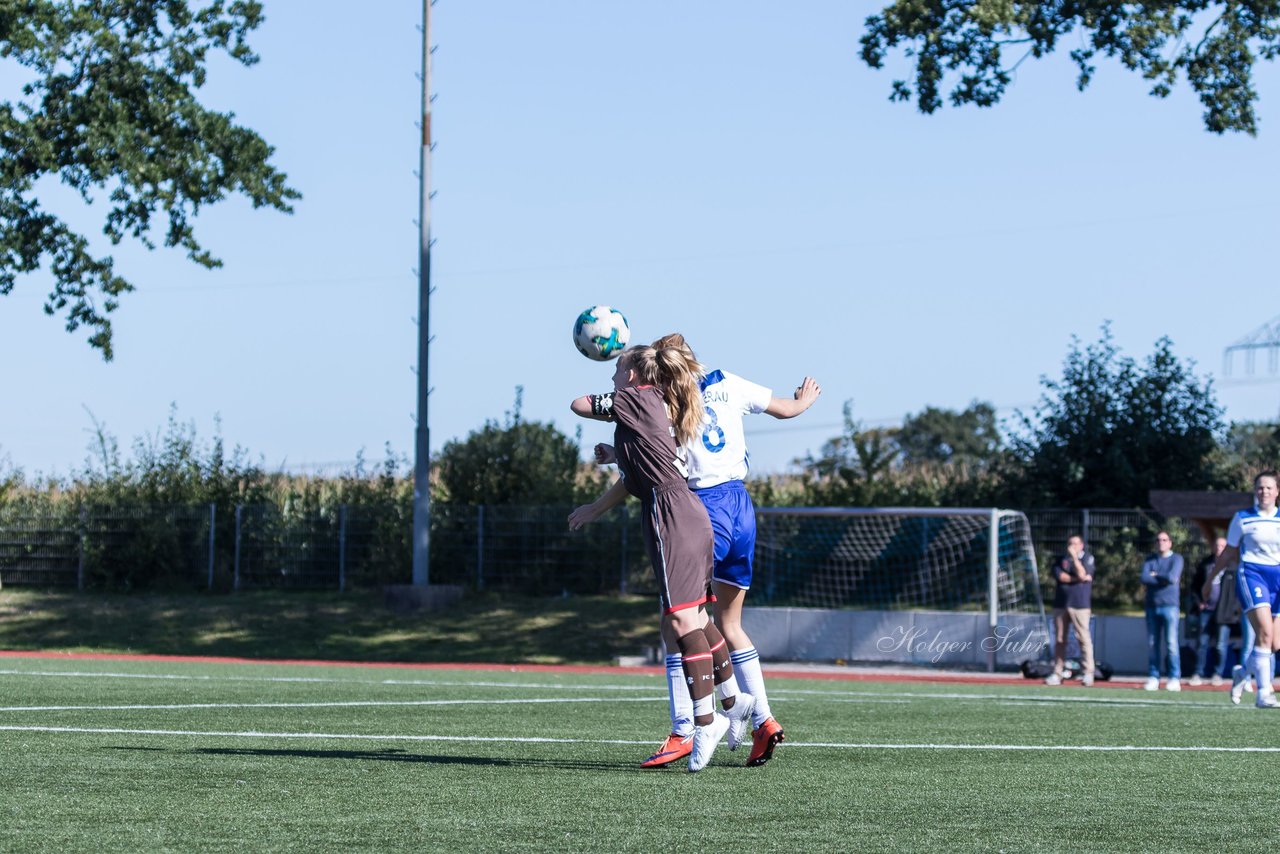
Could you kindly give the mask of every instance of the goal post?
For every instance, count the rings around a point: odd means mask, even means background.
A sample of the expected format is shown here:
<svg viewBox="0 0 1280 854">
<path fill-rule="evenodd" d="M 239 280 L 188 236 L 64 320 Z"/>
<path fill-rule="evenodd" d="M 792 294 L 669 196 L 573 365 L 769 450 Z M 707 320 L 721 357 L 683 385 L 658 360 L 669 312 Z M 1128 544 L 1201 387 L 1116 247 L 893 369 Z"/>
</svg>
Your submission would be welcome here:
<svg viewBox="0 0 1280 854">
<path fill-rule="evenodd" d="M 982 643 L 988 669 L 1011 660 L 1005 643 L 1013 620 L 1022 636 L 1018 650 L 1027 658 L 1048 638 L 1030 525 L 1023 512 L 993 508 L 901 508 L 757 507 L 757 539 L 752 596 L 752 605 L 889 612 L 953 612 L 985 616 L 986 639 Z"/>
</svg>

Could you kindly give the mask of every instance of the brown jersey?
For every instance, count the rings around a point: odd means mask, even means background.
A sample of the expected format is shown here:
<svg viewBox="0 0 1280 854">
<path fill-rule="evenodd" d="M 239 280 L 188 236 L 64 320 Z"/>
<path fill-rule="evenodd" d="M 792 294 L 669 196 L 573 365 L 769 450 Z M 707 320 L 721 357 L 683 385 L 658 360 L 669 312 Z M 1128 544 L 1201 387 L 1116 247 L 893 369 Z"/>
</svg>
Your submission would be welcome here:
<svg viewBox="0 0 1280 854">
<path fill-rule="evenodd" d="M 591 397 L 593 413 L 615 422 L 615 454 L 627 490 L 642 500 L 645 542 L 665 610 L 669 613 L 708 602 L 714 540 L 706 506 L 688 489 L 682 449 L 678 446 L 661 390 L 655 386 L 637 386 Z"/>
<path fill-rule="evenodd" d="M 656 385 L 626 387 L 614 393 L 591 396 L 593 413 L 616 423 L 614 445 L 618 465 L 628 491 L 643 500 L 648 498 L 655 487 L 679 482 L 687 484 L 687 469 L 684 463 L 684 452 L 677 444 L 662 392 Z"/>
</svg>

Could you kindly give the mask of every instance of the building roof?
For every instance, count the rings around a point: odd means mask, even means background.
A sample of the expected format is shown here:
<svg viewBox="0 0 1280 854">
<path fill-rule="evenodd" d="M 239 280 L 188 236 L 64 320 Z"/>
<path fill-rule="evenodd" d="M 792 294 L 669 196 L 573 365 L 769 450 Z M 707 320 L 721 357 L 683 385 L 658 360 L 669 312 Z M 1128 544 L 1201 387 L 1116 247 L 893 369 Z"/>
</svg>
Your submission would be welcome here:
<svg viewBox="0 0 1280 854">
<path fill-rule="evenodd" d="M 1237 511 L 1252 506 L 1254 501 L 1253 494 L 1247 491 L 1237 492 L 1184 491 L 1178 490 L 1150 490 L 1149 495 L 1150 506 L 1165 517 L 1178 517 L 1197 522 L 1209 522 L 1228 523 Z"/>
</svg>

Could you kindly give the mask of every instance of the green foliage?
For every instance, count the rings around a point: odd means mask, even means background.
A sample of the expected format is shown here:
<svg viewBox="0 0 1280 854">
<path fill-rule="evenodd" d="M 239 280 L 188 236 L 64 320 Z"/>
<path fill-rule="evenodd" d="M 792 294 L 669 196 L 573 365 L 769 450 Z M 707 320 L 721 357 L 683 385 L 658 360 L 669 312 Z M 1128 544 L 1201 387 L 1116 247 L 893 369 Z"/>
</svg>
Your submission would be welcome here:
<svg viewBox="0 0 1280 854">
<path fill-rule="evenodd" d="M 1032 506 L 1090 507 L 1145 507 L 1150 489 L 1215 489 L 1231 483 L 1221 467 L 1217 448 L 1225 430 L 1211 380 L 1197 377 L 1191 364 L 1178 360 L 1167 337 L 1156 342 L 1154 353 L 1141 365 L 1121 354 L 1107 325 L 1103 326 L 1099 341 L 1084 348 L 1074 336 L 1060 379 L 1041 378 L 1044 392 L 1033 416 L 1019 413 L 1010 446 L 1022 469 L 1011 485 L 1022 503 Z"/>
<path fill-rule="evenodd" d="M 490 421 L 464 439 L 448 442 L 437 457 L 439 498 L 455 505 L 533 505 L 572 504 L 587 497 L 594 498 L 594 491 L 602 488 L 601 477 L 588 476 L 585 485 L 579 445 L 580 430 L 574 439 L 568 438 L 551 423 L 528 422 L 521 419 L 522 388 L 517 387 L 514 407 L 502 424 Z"/>
<path fill-rule="evenodd" d="M 922 112 L 931 113 L 941 107 L 944 77 L 958 75 L 947 97 L 953 105 L 973 104 L 986 108 L 999 102 L 1020 62 L 1052 53 L 1064 37 L 1080 44 L 1069 53 L 1078 70 L 1077 87 L 1083 91 L 1092 80 L 1098 55 L 1115 59 L 1150 82 L 1153 97 L 1169 96 L 1181 72 L 1201 99 L 1205 127 L 1212 132 L 1242 131 L 1252 135 L 1257 131 L 1253 69 L 1255 60 L 1274 60 L 1280 51 L 1280 4 L 1227 2 L 1139 3 L 1091 2 L 1045 3 L 956 0 L 897 0 L 867 19 L 861 46 L 862 59 L 873 68 L 882 68 L 887 54 L 900 47 L 914 63 L 914 80 L 894 80 L 890 99 L 905 102 L 914 99 Z M 1018 52 L 1012 64 L 1005 56 L 1006 47 Z"/>
<path fill-rule="evenodd" d="M 1145 600 L 1145 589 L 1140 580 L 1141 567 L 1144 561 L 1156 551 L 1155 536 L 1160 529 L 1168 531 L 1173 541 L 1173 551 L 1184 557 L 1184 569 L 1180 584 L 1184 591 L 1189 589 L 1196 563 L 1207 551 L 1196 530 L 1182 520 L 1173 519 L 1163 520 L 1148 512 L 1128 514 L 1124 524 L 1092 528 L 1088 550 L 1095 556 L 1096 574 L 1092 590 L 1092 605 L 1095 612 L 1124 613 L 1143 612 Z M 1057 558 L 1061 557 L 1065 544 L 1042 542 L 1037 555 L 1041 587 L 1046 603 L 1051 602 L 1057 583 L 1053 576 Z"/>
<path fill-rule="evenodd" d="M 1233 480 L 1231 487 L 1238 490 L 1251 491 L 1253 487 L 1253 478 L 1259 471 L 1275 468 L 1280 457 L 1280 424 L 1263 422 L 1236 422 L 1231 425 L 1220 448 L 1221 466 Z"/>
<path fill-rule="evenodd" d="M 987 505 L 996 502 L 1003 485 L 1002 455 L 999 449 L 999 435 L 994 426 L 994 407 L 977 401 L 962 413 L 930 407 L 905 421 L 903 428 L 868 428 L 854 418 L 851 400 L 844 407 L 844 434 L 827 441 L 818 456 L 809 455 L 796 461 L 806 472 L 800 479 L 775 478 L 752 484 L 753 501 L 778 506 L 946 506 Z"/>
<path fill-rule="evenodd" d="M 253 131 L 233 123 L 234 116 L 204 108 L 195 94 L 205 83 L 210 52 L 221 52 L 246 67 L 258 61 L 245 39 L 263 20 L 261 4 L 252 0 L 207 0 L 201 7 L 184 0 L 28 0 L 0 5 L 0 56 L 21 66 L 28 77 L 19 100 L 0 102 L 0 295 L 10 293 L 18 276 L 47 264 L 55 282 L 44 307 L 47 314 L 65 313 L 67 331 L 91 327 L 89 341 L 108 361 L 113 355 L 110 315 L 132 285 L 117 274 L 111 256 L 95 257 L 88 239 L 40 204 L 39 184 L 53 178 L 74 190 L 87 205 L 104 194 L 110 203 L 102 231 L 114 246 L 128 236 L 154 249 L 153 225 L 164 230 L 163 245 L 184 249 L 191 260 L 207 268 L 221 265 L 197 240 L 192 221 L 202 208 L 235 193 L 247 197 L 255 208 L 267 206 L 289 213 L 298 193 L 286 185 L 286 177 L 267 163 L 274 149 Z"/>
<path fill-rule="evenodd" d="M 895 437 L 902 454 L 904 463 L 945 463 L 962 462 L 980 465 L 989 463 L 996 459 L 1000 451 L 1001 439 L 994 406 L 989 403 L 976 401 L 961 412 L 929 407 L 918 413 L 907 417 Z"/>
<path fill-rule="evenodd" d="M 14 483 L 0 492 L 0 512 L 11 518 L 39 519 L 45 528 L 78 532 L 80 543 L 72 549 L 83 556 L 88 586 L 116 590 L 161 586 L 185 586 L 207 577 L 210 506 L 214 508 L 215 586 L 230 588 L 235 554 L 235 507 L 244 507 L 244 539 L 259 552 L 275 556 L 269 568 L 283 585 L 297 580 L 315 559 L 316 544 L 337 544 L 340 513 L 345 513 L 354 535 L 347 541 L 347 565 L 360 568 L 359 584 L 402 582 L 409 566 L 413 489 L 406 462 L 388 449 L 383 464 L 370 471 L 361 452 L 353 470 L 331 478 L 307 478 L 267 472 L 239 446 L 228 452 L 220 435 L 202 441 L 193 424 L 180 421 L 175 408 L 163 430 L 134 440 L 131 457 L 122 456 L 115 438 L 96 421 L 91 456 L 68 482 Z"/>
</svg>

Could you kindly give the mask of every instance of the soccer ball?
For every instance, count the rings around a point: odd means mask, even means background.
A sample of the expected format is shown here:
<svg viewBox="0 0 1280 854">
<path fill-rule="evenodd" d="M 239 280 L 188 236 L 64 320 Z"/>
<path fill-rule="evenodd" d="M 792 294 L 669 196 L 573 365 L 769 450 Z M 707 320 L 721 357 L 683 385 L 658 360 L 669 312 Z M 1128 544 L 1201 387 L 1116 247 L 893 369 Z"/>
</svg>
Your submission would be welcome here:
<svg viewBox="0 0 1280 854">
<path fill-rule="evenodd" d="M 620 311 L 604 305 L 596 305 L 582 312 L 578 317 L 573 328 L 573 338 L 575 346 L 584 356 L 596 361 L 608 361 L 618 356 L 627 345 L 630 335 L 629 326 L 625 317 Z"/>
</svg>

